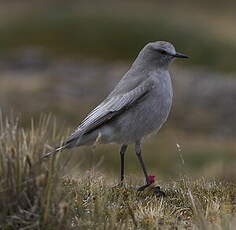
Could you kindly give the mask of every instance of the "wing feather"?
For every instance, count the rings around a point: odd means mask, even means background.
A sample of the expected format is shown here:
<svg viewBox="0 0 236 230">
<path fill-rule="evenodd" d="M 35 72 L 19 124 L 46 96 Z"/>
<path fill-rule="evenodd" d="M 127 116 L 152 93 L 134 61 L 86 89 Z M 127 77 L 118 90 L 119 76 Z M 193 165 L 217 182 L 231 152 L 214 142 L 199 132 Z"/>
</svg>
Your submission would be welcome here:
<svg viewBox="0 0 236 230">
<path fill-rule="evenodd" d="M 99 105 L 87 115 L 87 116 L 82 122 L 79 126 L 71 135 L 66 141 L 64 144 L 67 144 L 72 141 L 76 139 L 78 139 L 84 134 L 89 132 L 115 116 L 121 112 L 126 108 L 130 106 L 147 93 L 155 86 L 154 81 L 151 77 L 137 87 L 130 91 L 124 94 L 120 95 L 116 95 L 106 99 Z"/>
</svg>

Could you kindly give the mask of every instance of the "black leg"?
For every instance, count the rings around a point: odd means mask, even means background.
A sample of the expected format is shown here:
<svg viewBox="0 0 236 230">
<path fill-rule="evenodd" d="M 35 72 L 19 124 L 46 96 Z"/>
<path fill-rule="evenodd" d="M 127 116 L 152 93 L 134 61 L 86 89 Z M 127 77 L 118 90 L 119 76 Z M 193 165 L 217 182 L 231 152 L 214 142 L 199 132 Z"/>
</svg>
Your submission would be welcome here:
<svg viewBox="0 0 236 230">
<path fill-rule="evenodd" d="M 120 181 L 122 185 L 124 178 L 124 159 L 125 153 L 127 149 L 128 146 L 126 145 L 122 145 L 120 149 L 120 157 L 121 161 L 120 176 Z"/>
<path fill-rule="evenodd" d="M 140 141 L 137 141 L 135 144 L 135 151 L 137 156 L 142 168 L 144 175 L 145 175 L 146 183 L 149 184 L 149 181 L 147 172 L 144 162 L 142 158 L 141 149 L 141 145 Z"/>
<path fill-rule="evenodd" d="M 143 191 L 148 187 L 152 185 L 150 181 L 149 180 L 148 175 L 144 162 L 142 158 L 141 149 L 141 145 L 140 141 L 137 141 L 135 144 L 135 148 L 136 154 L 138 158 L 144 173 L 146 181 L 147 184 L 142 186 L 139 189 L 138 187 L 138 191 Z M 159 197 L 161 196 L 165 196 L 165 193 L 164 192 L 160 190 L 160 186 L 156 186 L 155 188 L 154 186 L 151 188 L 155 195 Z"/>
</svg>

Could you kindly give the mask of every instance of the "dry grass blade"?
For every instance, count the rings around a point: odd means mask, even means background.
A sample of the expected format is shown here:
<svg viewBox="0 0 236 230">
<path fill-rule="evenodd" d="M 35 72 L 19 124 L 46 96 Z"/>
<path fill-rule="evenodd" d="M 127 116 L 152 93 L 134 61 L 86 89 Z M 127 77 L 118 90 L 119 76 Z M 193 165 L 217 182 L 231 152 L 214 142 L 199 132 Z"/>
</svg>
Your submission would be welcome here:
<svg viewBox="0 0 236 230">
<path fill-rule="evenodd" d="M 99 173 L 97 167 L 87 171 L 80 171 L 78 175 L 63 178 L 62 176 L 67 168 L 63 163 L 69 161 L 61 158 L 62 153 L 46 161 L 40 161 L 40 155 L 44 150 L 44 146 L 54 142 L 60 142 L 61 133 L 57 131 L 54 124 L 49 117 L 42 116 L 38 123 L 32 121 L 32 127 L 27 130 L 22 128 L 19 123 L 20 119 L 5 118 L 0 114 L 0 208 L 1 212 L 0 219 L 0 229 L 8 230 L 21 229 L 40 229 L 47 230 L 55 229 L 59 230 L 70 229 L 142 229 L 217 229 L 221 230 L 226 229 L 233 230 L 236 222 L 236 186 L 222 181 L 208 181 L 204 178 L 197 180 L 182 176 L 179 181 L 175 181 L 161 185 L 168 196 L 161 198 L 157 197 L 151 192 L 136 192 L 136 186 L 141 183 L 139 177 L 135 182 L 128 179 L 129 183 L 122 187 L 114 185 L 114 179 L 110 176 Z"/>
<path fill-rule="evenodd" d="M 51 116 L 42 116 L 36 129 L 33 120 L 30 131 L 23 129 L 19 124 L 19 119 L 9 118 L 4 117 L 1 112 L 0 117 L 0 182 L 1 186 L 0 191 L 0 207 L 1 211 L 0 220 L 0 229 L 51 229 L 52 224 L 57 229 L 63 229 L 70 218 L 66 219 L 64 215 L 69 212 L 62 214 L 60 210 L 60 202 L 65 195 L 63 188 L 59 186 L 62 180 L 59 175 L 58 170 L 62 169 L 58 165 L 57 159 L 53 159 L 50 163 L 40 161 L 40 154 L 43 150 L 44 143 L 51 139 L 50 134 L 52 131 L 50 127 Z"/>
</svg>

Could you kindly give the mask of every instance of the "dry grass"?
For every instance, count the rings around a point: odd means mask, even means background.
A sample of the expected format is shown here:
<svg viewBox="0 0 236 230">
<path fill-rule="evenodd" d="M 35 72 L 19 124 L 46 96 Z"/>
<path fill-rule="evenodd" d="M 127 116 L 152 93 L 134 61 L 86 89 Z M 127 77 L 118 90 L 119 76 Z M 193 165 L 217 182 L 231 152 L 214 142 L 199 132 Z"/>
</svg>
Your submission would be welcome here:
<svg viewBox="0 0 236 230">
<path fill-rule="evenodd" d="M 56 139 L 55 131 L 55 127 L 50 130 L 49 125 L 52 120 L 48 117 L 41 117 L 38 128 L 34 128 L 34 124 L 32 121 L 31 129 L 27 131 L 20 127 L 18 119 L 0 117 L 0 201 L 0 208 L 1 212 L 0 219 L 0 229 L 64 229 L 67 224 L 66 216 L 68 212 L 61 207 L 65 198 L 65 194 L 59 185 L 61 180 L 59 172 L 63 168 L 58 166 L 56 158 L 47 163 L 41 162 L 39 153 L 43 151 L 42 147 L 49 137 L 48 133 L 49 131 L 52 139 Z"/>
<path fill-rule="evenodd" d="M 207 182 L 203 179 L 193 181 L 188 178 L 182 178 L 181 180 L 162 185 L 166 193 L 167 197 L 161 198 L 156 197 L 151 191 L 143 192 L 136 192 L 136 187 L 134 183 L 130 183 L 123 187 L 113 186 L 107 182 L 107 176 L 96 174 L 88 174 L 88 176 L 74 180 L 68 178 L 65 185 L 74 200 L 73 205 L 75 212 L 73 224 L 81 229 L 132 229 L 136 227 L 139 229 L 232 229 L 236 220 L 235 215 L 236 207 L 234 201 L 236 193 L 235 185 L 215 181 Z"/>
<path fill-rule="evenodd" d="M 20 126 L 20 122 L 15 119 L 3 118 L 1 115 L 0 124 L 0 205 L 0 229 L 85 229 L 234 229 L 236 222 L 236 184 L 216 180 L 208 181 L 203 178 L 196 180 L 183 176 L 175 181 L 160 184 L 167 196 L 163 198 L 156 197 L 151 191 L 137 192 L 137 187 L 142 183 L 140 178 L 128 178 L 124 187 L 116 186 L 115 179 L 91 169 L 76 176 L 65 176 L 65 164 L 60 155 L 46 162 L 40 162 L 40 154 L 44 149 L 45 144 L 60 140 L 62 133 L 58 131 L 50 118 L 42 117 L 36 127 L 32 121 L 31 129 L 25 130 Z"/>
</svg>

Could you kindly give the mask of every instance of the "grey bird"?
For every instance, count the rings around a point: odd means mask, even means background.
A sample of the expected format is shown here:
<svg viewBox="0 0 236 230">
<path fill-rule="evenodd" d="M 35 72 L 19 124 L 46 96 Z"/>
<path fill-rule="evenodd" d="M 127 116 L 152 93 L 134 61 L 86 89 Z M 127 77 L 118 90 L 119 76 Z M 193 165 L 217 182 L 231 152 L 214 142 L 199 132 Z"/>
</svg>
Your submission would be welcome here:
<svg viewBox="0 0 236 230">
<path fill-rule="evenodd" d="M 124 178 L 124 155 L 129 144 L 135 144 L 135 151 L 143 171 L 147 185 L 150 184 L 149 177 L 141 153 L 141 143 L 145 136 L 159 130 L 168 117 L 171 108 L 173 95 L 171 78 L 167 68 L 174 58 L 189 58 L 185 55 L 177 52 L 171 43 L 163 41 L 149 42 L 140 52 L 131 67 L 110 94 L 95 109 L 91 111 L 78 127 L 65 141 L 62 145 L 47 153 L 42 157 L 46 157 L 63 149 L 67 149 L 84 145 L 91 145 L 96 142 L 105 144 L 110 143 L 116 143 L 121 145 L 120 152 L 121 167 L 120 170 L 120 179 L 122 184 Z"/>
</svg>

